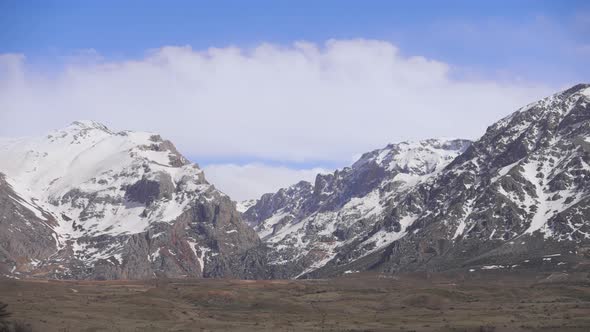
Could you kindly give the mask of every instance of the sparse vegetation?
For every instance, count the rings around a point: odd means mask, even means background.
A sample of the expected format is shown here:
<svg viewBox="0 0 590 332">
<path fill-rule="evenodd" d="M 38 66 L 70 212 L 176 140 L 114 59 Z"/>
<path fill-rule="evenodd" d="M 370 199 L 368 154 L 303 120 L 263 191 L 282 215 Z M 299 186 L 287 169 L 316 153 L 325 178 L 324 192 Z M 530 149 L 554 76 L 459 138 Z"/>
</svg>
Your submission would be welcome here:
<svg viewBox="0 0 590 332">
<path fill-rule="evenodd" d="M 168 280 L 164 282 L 144 281 L 22 281 L 8 280 L 0 281 L 0 293 L 10 309 L 13 331 L 30 331 L 30 327 L 13 322 L 29 322 L 34 331 L 190 331 L 202 329 L 210 331 L 496 331 L 590 331 L 590 282 L 587 272 L 571 272 L 565 280 L 553 281 L 549 273 L 502 273 L 497 271 L 450 274 L 416 274 L 385 278 L 378 274 L 358 273 L 341 278 L 326 280 L 238 280 L 216 279 Z"/>
</svg>

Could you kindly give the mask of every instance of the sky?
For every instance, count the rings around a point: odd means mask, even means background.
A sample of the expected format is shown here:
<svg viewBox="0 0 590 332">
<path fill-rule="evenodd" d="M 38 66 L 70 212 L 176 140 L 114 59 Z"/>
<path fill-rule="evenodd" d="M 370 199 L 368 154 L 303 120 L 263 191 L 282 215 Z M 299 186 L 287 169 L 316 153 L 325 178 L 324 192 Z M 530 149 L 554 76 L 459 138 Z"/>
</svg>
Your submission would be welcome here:
<svg viewBox="0 0 590 332">
<path fill-rule="evenodd" d="M 590 81 L 590 2 L 582 1 L 174 1 L 22 1 L 0 0 L 0 124 L 0 136 L 40 135 L 79 119 L 94 119 L 116 130 L 154 131 L 173 141 L 182 153 L 200 165 L 211 182 L 237 200 L 254 198 L 303 179 L 313 181 L 316 174 L 351 164 L 362 153 L 397 141 L 442 137 L 478 138 L 489 125 L 528 103 L 577 83 Z"/>
</svg>

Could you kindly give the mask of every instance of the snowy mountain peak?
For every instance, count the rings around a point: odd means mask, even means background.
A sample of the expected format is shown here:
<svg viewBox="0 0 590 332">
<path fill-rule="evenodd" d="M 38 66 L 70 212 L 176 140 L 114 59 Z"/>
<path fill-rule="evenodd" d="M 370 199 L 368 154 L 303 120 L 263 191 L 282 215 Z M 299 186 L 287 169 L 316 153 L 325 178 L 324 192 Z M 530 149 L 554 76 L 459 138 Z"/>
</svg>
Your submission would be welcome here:
<svg viewBox="0 0 590 332">
<path fill-rule="evenodd" d="M 519 109 L 515 112 L 497 122 L 488 128 L 488 130 L 497 130 L 510 124 L 514 125 L 514 120 L 524 117 L 528 117 L 529 122 L 538 120 L 543 117 L 554 116 L 562 117 L 567 115 L 574 107 L 577 103 L 586 103 L 590 102 L 590 84 L 578 84 L 570 88 L 539 100 L 529 104 Z M 515 129 L 518 129 L 525 126 L 522 124 Z"/>
<path fill-rule="evenodd" d="M 389 225 L 392 230 L 374 235 L 383 225 L 387 218 L 387 207 L 397 196 L 410 190 L 417 184 L 434 176 L 467 148 L 471 142 L 465 140 L 430 139 L 422 141 L 390 144 L 383 148 L 366 153 L 350 167 L 346 167 L 331 174 L 319 174 L 313 184 L 303 181 L 286 188 L 281 189 L 273 194 L 265 194 L 243 214 L 245 221 L 254 226 L 261 238 L 267 242 L 272 249 L 271 261 L 279 270 L 283 269 L 290 270 L 295 263 L 297 270 L 285 272 L 292 276 L 311 271 L 320 267 L 331 259 L 343 248 L 353 241 L 364 241 L 365 254 L 388 244 L 405 234 L 405 228 L 410 225 L 411 219 L 405 219 L 394 233 L 395 226 Z"/>
<path fill-rule="evenodd" d="M 88 121 L 75 123 L 46 137 L 0 141 L 0 168 L 5 174 L 33 197 L 48 204 L 45 208 L 54 214 L 57 219 L 80 219 L 88 221 L 86 226 L 73 229 L 64 222 L 60 225 L 66 237 L 97 232 L 121 233 L 143 231 L 152 220 L 173 220 L 185 207 L 191 195 L 208 189 L 209 185 L 204 179 L 202 171 L 182 157 L 171 143 L 154 134 L 138 132 L 113 133 L 104 126 L 95 122 Z M 153 185 L 154 189 L 148 200 L 134 188 Z M 131 202 L 153 203 L 149 213 L 142 212 L 146 207 L 136 206 Z M 175 208 L 171 209 L 169 204 L 156 204 L 155 198 L 175 201 Z"/>
<path fill-rule="evenodd" d="M 240 202 L 236 202 L 236 210 L 241 213 L 242 213 L 246 211 L 253 205 L 256 203 L 256 199 L 249 199 Z"/>
<path fill-rule="evenodd" d="M 106 125 L 103 124 L 92 120 L 79 120 L 71 123 L 68 127 L 69 128 L 75 130 L 89 130 L 96 129 L 101 130 L 107 132 L 111 132 Z"/>
<path fill-rule="evenodd" d="M 129 131 L 113 132 L 103 125 L 93 121 L 76 121 L 65 128 L 41 137 L 14 139 L 0 139 L 0 202 L 3 194 L 20 203 L 13 208 L 22 218 L 0 229 L 0 243 L 16 241 L 13 232 L 28 229 L 51 243 L 49 255 L 40 256 L 33 253 L 22 257 L 18 251 L 9 260 L 12 270 L 30 273 L 49 273 L 59 278 L 85 278 L 91 275 L 95 278 L 151 278 L 155 272 L 178 276 L 223 276 L 250 272 L 228 262 L 260 242 L 255 233 L 243 223 L 231 200 L 208 183 L 199 167 L 182 156 L 171 142 L 154 133 Z M 0 260 L 0 274 L 4 264 Z M 32 259 L 38 262 L 31 266 Z"/>
<path fill-rule="evenodd" d="M 385 148 L 372 151 L 363 155 L 352 167 L 362 167 L 365 163 L 373 162 L 390 171 L 394 171 L 416 175 L 425 175 L 441 169 L 445 166 L 459 154 L 465 151 L 470 146 L 470 140 L 458 139 L 447 140 L 443 139 L 428 139 L 420 141 L 407 141 L 395 144 L 389 144 Z"/>
<path fill-rule="evenodd" d="M 590 83 L 579 83 L 570 88 L 563 91 L 563 92 L 557 94 L 567 94 L 571 95 L 578 94 L 583 95 L 586 97 L 590 97 Z"/>
</svg>

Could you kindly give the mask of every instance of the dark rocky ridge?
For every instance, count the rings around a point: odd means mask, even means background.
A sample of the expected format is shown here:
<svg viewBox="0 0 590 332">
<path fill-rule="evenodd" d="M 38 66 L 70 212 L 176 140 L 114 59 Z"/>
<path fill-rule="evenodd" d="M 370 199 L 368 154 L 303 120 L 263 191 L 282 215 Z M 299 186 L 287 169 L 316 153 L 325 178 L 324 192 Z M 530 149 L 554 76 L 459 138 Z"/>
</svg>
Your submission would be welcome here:
<svg viewBox="0 0 590 332">
<path fill-rule="evenodd" d="M 314 186 L 300 184 L 263 197 L 243 215 L 250 224 L 260 225 L 266 219 L 272 221 L 277 229 L 267 230 L 258 227 L 259 234 L 275 248 L 269 257 L 288 257 L 277 265 L 284 267 L 283 276 L 323 277 L 361 270 L 376 270 L 392 272 L 424 270 L 443 270 L 459 268 L 490 266 L 494 268 L 508 268 L 522 266 L 544 269 L 575 265 L 588 250 L 590 237 L 589 191 L 590 167 L 590 94 L 589 85 L 581 84 L 527 106 L 489 127 L 484 135 L 438 173 L 401 190 L 395 190 L 397 183 L 386 180 L 370 161 L 363 175 L 346 179 L 348 186 L 345 190 L 333 185 L 335 178 L 347 178 L 338 173 L 326 176 L 319 176 Z M 380 192 L 390 192 L 386 200 L 381 200 L 383 211 L 380 215 L 369 217 L 343 209 L 346 193 L 365 193 L 379 183 Z M 305 224 L 308 211 L 334 211 L 330 218 L 340 219 L 330 236 L 322 227 L 323 220 Z M 321 244 L 296 250 L 306 252 L 307 260 L 292 261 L 297 254 L 284 247 L 316 236 Z M 289 225 L 303 225 L 288 230 L 295 235 L 304 228 L 304 237 L 297 238 L 288 233 L 283 239 L 299 239 L 291 241 L 276 240 L 277 232 Z M 341 241 L 332 257 L 323 254 L 333 241 Z M 378 157 L 380 150 L 365 154 L 359 162 Z M 420 172 L 429 168 L 401 167 L 402 171 Z M 328 260 L 314 268 L 313 263 L 327 256 Z M 395 240 L 373 241 L 377 235 Z M 343 215 L 351 215 L 353 222 Z"/>
<path fill-rule="evenodd" d="M 308 276 L 324 276 L 338 274 L 350 269 L 391 271 L 442 270 L 465 267 L 498 266 L 505 268 L 528 266 L 543 269 L 556 269 L 563 265 L 574 266 L 580 262 L 590 246 L 589 220 L 590 158 L 587 140 L 590 136 L 590 85 L 582 84 L 528 106 L 490 126 L 482 138 L 475 142 L 432 180 L 418 185 L 411 191 L 395 198 L 388 209 L 388 217 L 394 222 L 411 215 L 416 219 L 408 229 L 408 235 L 369 256 L 350 259 L 358 249 L 354 244 L 323 267 L 313 272 Z"/>
<path fill-rule="evenodd" d="M 450 162 L 468 147 L 470 142 L 466 140 L 443 140 L 432 139 L 414 143 L 405 142 L 388 146 L 365 154 L 350 167 L 346 167 L 331 174 L 321 174 L 317 176 L 314 184 L 302 181 L 288 188 L 280 189 L 277 193 L 263 195 L 256 203 L 243 213 L 244 219 L 257 230 L 262 238 L 271 248 L 269 259 L 275 273 L 274 277 L 294 277 L 314 268 L 318 263 L 348 250 L 351 244 L 365 252 L 372 250 L 371 243 L 364 243 L 380 230 L 385 229 L 391 232 L 400 232 L 403 226 L 394 220 L 388 219 L 383 210 L 395 196 L 410 189 L 415 182 L 424 181 Z"/>
</svg>

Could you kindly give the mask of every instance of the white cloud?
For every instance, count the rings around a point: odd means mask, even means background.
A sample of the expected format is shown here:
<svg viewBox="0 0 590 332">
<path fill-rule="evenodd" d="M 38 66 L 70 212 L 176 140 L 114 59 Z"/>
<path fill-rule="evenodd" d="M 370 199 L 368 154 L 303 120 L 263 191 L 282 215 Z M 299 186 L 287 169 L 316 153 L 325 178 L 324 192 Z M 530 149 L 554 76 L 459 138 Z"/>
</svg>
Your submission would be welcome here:
<svg viewBox="0 0 590 332">
<path fill-rule="evenodd" d="M 209 165 L 204 167 L 206 178 L 219 189 L 230 196 L 234 200 L 241 201 L 247 199 L 257 198 L 266 193 L 275 192 L 279 189 L 297 183 L 298 181 L 305 180 L 313 183 L 318 173 L 326 173 L 327 171 L 321 168 L 307 169 L 294 169 L 254 163 L 245 165 L 223 164 L 219 164 Z"/>
<path fill-rule="evenodd" d="M 83 62 L 77 54 L 61 69 L 51 73 L 40 72 L 21 55 L 0 55 L 0 135 L 38 134 L 47 130 L 61 127 L 76 119 L 92 119 L 103 122 L 113 128 L 155 131 L 174 141 L 183 153 L 198 161 L 246 157 L 252 160 L 315 161 L 349 162 L 350 156 L 400 140 L 442 136 L 474 138 L 482 134 L 488 125 L 519 107 L 551 92 L 548 87 L 520 82 L 496 82 L 473 79 L 453 80 L 455 71 L 449 64 L 418 56 L 405 56 L 390 42 L 366 40 L 331 40 L 322 45 L 299 42 L 286 46 L 263 44 L 249 50 L 232 47 L 193 50 L 189 47 L 165 47 L 148 52 L 140 60 L 110 61 L 91 51 L 83 51 Z"/>
<path fill-rule="evenodd" d="M 165 47 L 147 52 L 144 57 L 132 60 L 110 61 L 91 49 L 59 57 L 64 67 L 49 73 L 40 71 L 21 54 L 0 54 L 0 136 L 37 135 L 79 119 L 94 119 L 114 128 L 155 131 L 174 141 L 184 154 L 196 160 L 273 160 L 286 162 L 321 161 L 344 165 L 350 164 L 351 157 L 394 141 L 444 136 L 474 138 L 482 134 L 487 126 L 519 107 L 552 92 L 553 88 L 519 81 L 495 82 L 472 78 L 456 79 L 461 70 L 439 61 L 418 56 L 404 56 L 392 43 L 370 40 L 331 40 L 322 45 L 300 42 L 286 46 L 262 44 L 252 49 L 230 47 L 194 50 L 189 47 Z M 294 169 L 256 163 L 240 166 L 228 163 L 209 165 L 204 168 L 209 181 L 237 200 L 257 197 L 305 179 L 312 181 L 320 169 Z"/>
</svg>

